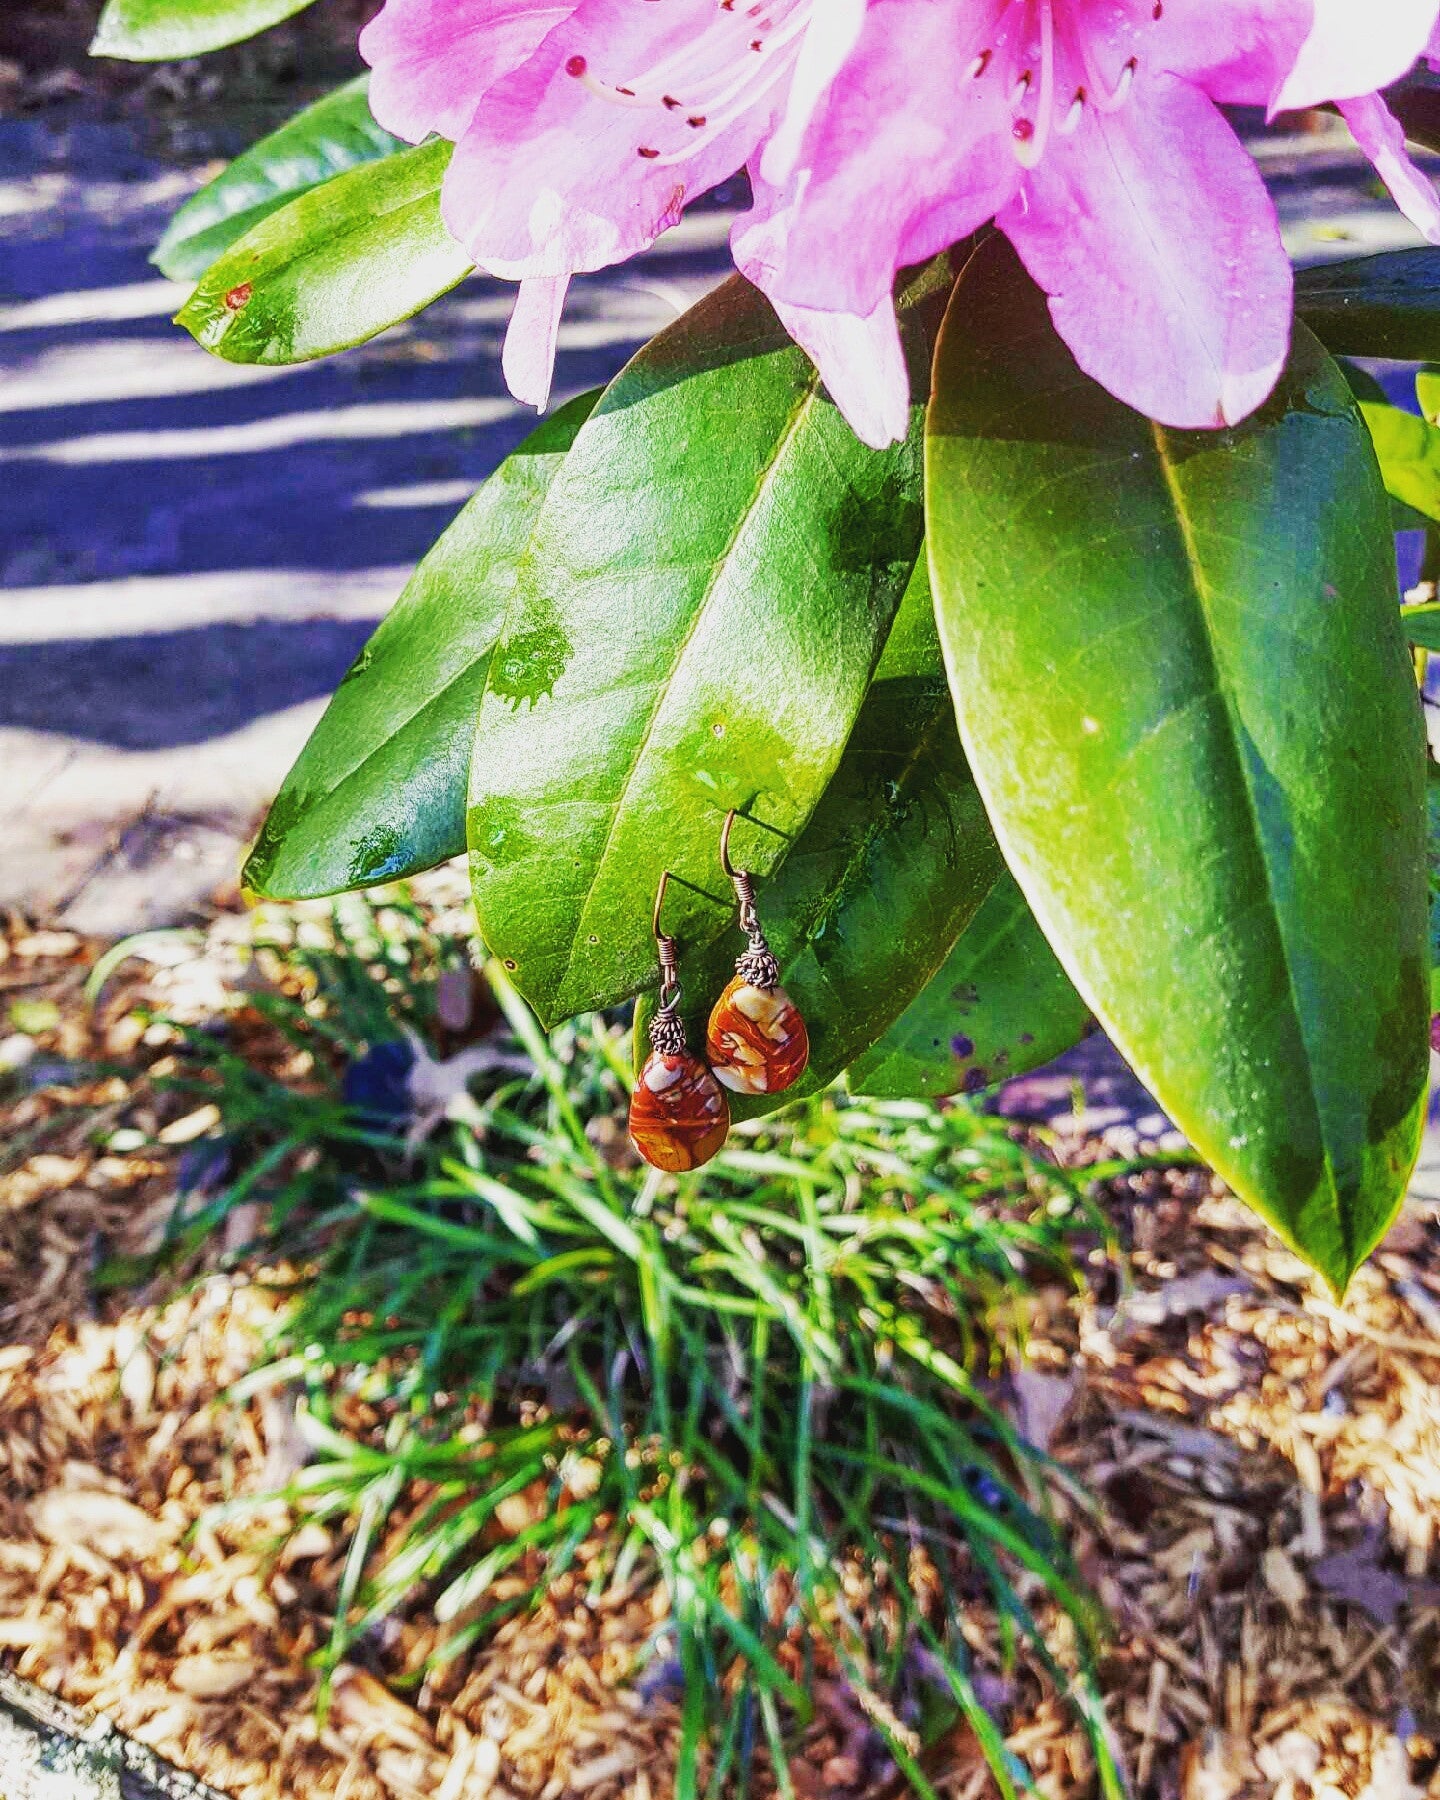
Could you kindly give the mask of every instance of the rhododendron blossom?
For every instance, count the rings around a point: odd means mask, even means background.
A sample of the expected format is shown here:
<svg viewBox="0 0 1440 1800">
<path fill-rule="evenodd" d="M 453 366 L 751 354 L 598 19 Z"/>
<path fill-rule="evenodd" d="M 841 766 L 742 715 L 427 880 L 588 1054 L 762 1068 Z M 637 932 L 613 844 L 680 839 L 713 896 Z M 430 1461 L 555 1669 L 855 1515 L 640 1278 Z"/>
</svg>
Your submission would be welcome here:
<svg viewBox="0 0 1440 1800">
<path fill-rule="evenodd" d="M 1049 297 L 1054 321 L 1083 368 L 1130 404 L 1169 426 L 1210 427 L 1240 420 L 1268 396 L 1288 353 L 1292 281 L 1274 210 L 1253 162 L 1218 108 L 1231 103 L 1290 109 L 1334 100 L 1408 216 L 1440 243 L 1440 205 L 1377 92 L 1433 45 L 1440 0 L 1044 0 L 554 0 L 391 0 L 361 40 L 375 72 L 371 103 L 381 123 L 414 140 L 434 130 L 457 141 L 442 197 L 447 224 L 485 272 L 522 283 L 504 360 L 516 396 L 544 405 L 567 281 L 642 250 L 679 219 L 686 201 L 748 166 L 756 202 L 732 233 L 736 264 L 765 291 L 862 438 L 879 446 L 905 434 L 910 397 L 891 296 L 896 274 L 994 220 Z"/>
</svg>

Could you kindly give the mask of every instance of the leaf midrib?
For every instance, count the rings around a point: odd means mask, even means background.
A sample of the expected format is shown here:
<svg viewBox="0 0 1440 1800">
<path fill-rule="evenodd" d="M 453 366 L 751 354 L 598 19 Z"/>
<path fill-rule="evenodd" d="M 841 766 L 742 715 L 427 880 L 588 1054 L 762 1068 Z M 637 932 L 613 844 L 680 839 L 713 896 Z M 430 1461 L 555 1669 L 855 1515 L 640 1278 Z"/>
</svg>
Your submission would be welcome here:
<svg viewBox="0 0 1440 1800">
<path fill-rule="evenodd" d="M 270 262 L 255 274 L 268 284 L 289 273 L 298 264 L 318 254 L 332 252 L 337 245 L 372 232 L 380 225 L 433 201 L 438 221 L 438 187 L 411 194 L 371 211 L 348 227 L 336 226 L 327 231 L 318 245 L 308 237 L 293 252 Z M 297 192 L 291 200 L 259 222 L 252 230 L 261 232 L 271 225 L 278 231 L 278 223 L 291 208 L 313 205 L 317 219 L 304 221 L 308 233 L 316 221 L 323 222 L 326 209 L 319 200 L 332 182 L 344 181 L 353 176 L 360 187 L 362 178 L 372 178 L 390 162 L 415 155 L 434 146 L 424 145 L 394 153 L 373 163 L 357 164 L 310 188 Z M 201 283 L 212 296 L 228 285 L 228 280 Z M 243 237 L 221 258 L 226 263 L 242 249 L 247 238 Z M 182 310 L 186 313 L 202 299 L 199 291 Z M 455 243 L 440 220 L 442 233 L 450 243 Z M 213 296 L 207 304 L 213 307 Z"/>
<path fill-rule="evenodd" d="M 631 789 L 648 750 L 669 693 L 710 604 L 728 572 L 729 563 L 804 420 L 808 417 L 820 390 L 819 375 L 812 369 L 804 390 L 757 479 L 750 500 L 742 510 L 719 555 L 713 561 L 709 577 L 694 606 L 692 618 L 666 674 L 655 683 L 655 699 L 615 801 L 591 879 L 586 886 L 564 965 L 552 991 L 557 996 L 563 994 L 570 980 L 596 892 L 605 876 L 618 824 Z"/>
<path fill-rule="evenodd" d="M 1307 1033 L 1305 1013 L 1295 984 L 1283 914 L 1275 887 L 1258 805 L 1241 748 L 1239 722 L 1229 684 L 1225 679 L 1215 646 L 1217 637 L 1212 612 L 1214 595 L 1205 572 L 1205 563 L 1170 451 L 1166 428 L 1147 420 L 1185 556 L 1192 594 L 1204 625 L 1206 659 L 1214 679 L 1214 691 L 1224 707 L 1228 728 L 1226 738 L 1234 758 L 1248 823 L 1263 874 L 1265 900 L 1279 946 L 1292 1015 L 1304 1058 L 1307 1090 L 1311 1098 L 1331 1203 L 1328 1210 L 1337 1227 L 1347 1260 L 1354 1262 L 1354 1239 L 1344 1210 L 1338 1203 L 1338 1191 L 1325 1114 L 1319 1096 L 1313 1050 Z M 1148 1077 L 1140 1057 L 1133 1064 L 1144 1081 Z"/>
</svg>

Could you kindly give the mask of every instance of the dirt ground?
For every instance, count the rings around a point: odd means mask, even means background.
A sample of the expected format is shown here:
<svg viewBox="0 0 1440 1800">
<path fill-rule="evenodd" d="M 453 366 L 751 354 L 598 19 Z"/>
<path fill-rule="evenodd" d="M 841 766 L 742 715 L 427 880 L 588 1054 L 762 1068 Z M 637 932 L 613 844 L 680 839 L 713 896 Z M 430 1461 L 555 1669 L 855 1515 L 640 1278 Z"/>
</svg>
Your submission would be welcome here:
<svg viewBox="0 0 1440 1800">
<path fill-rule="evenodd" d="M 141 1006 L 203 1018 L 243 979 L 245 918 L 222 910 L 202 940 L 167 951 L 168 966 L 126 962 L 92 1016 L 81 993 L 98 945 L 16 921 L 0 941 L 0 1001 L 13 1022 L 0 1057 L 31 1072 L 0 1115 L 0 1647 L 6 1665 L 70 1701 L 103 1709 L 120 1728 L 239 1800 L 570 1800 L 661 1800 L 670 1793 L 677 1722 L 674 1688 L 643 1655 L 665 1618 L 664 1594 L 640 1582 L 592 1593 L 587 1552 L 539 1610 L 511 1621 L 442 1677 L 421 1675 L 438 1630 L 422 1608 L 390 1621 L 342 1676 L 322 1718 L 309 1656 L 325 1641 L 340 1579 L 343 1545 L 332 1529 L 269 1509 L 220 1526 L 206 1518 L 217 1502 L 281 1484 L 305 1459 L 283 1389 L 224 1399 L 274 1322 L 278 1298 L 251 1270 L 210 1271 L 182 1297 L 95 1298 L 90 1279 L 97 1257 L 153 1246 L 169 1211 L 184 1147 L 211 1124 L 125 1068 L 147 1057 Z M 1130 1175 L 1106 1200 L 1127 1249 L 1117 1262 L 1095 1252 L 1081 1295 L 1046 1288 L 1035 1296 L 1027 1361 L 1011 1369 L 1006 1389 L 1018 1423 L 1095 1497 L 1067 1503 L 1082 1568 L 1115 1621 L 1103 1671 L 1110 1716 L 1140 1797 L 1174 1800 L 1440 1800 L 1440 1565 L 1435 1542 L 1440 1497 L 1440 1206 L 1413 1203 L 1340 1308 L 1204 1171 L 1188 1168 Z M 978 1612 L 967 1624 L 986 1698 L 1048 1800 L 1079 1800 L 1094 1790 L 1082 1733 L 1033 1668 L 1004 1666 L 994 1619 Z M 876 1780 L 867 1720 L 837 1684 L 820 1682 L 816 1721 L 790 1774 L 800 1800 L 901 1792 Z M 983 1800 L 994 1791 L 971 1740 L 956 1734 L 926 1754 L 931 1778 L 945 1794 Z M 160 1136 L 160 1150 L 123 1154 L 96 1144 L 96 1112 Z M 1051 1136 L 1055 1154 L 1083 1162 L 1108 1146 L 1077 1132 Z M 121 1072 L 72 1084 L 67 1063 L 98 1056 Z M 522 1531 L 536 1501 L 524 1493 L 506 1505 L 501 1528 Z M 361 1435 L 375 1424 L 353 1400 L 346 1423 Z"/>
</svg>

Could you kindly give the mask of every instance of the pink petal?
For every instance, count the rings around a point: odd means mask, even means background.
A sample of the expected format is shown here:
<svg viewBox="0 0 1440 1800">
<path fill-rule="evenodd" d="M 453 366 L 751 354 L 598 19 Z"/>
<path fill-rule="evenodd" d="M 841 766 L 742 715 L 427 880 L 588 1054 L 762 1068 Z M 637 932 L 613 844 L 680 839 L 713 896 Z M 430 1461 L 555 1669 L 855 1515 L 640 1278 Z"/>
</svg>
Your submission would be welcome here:
<svg viewBox="0 0 1440 1800">
<path fill-rule="evenodd" d="M 1342 102 L 1339 109 L 1356 141 L 1374 165 L 1402 212 L 1432 243 L 1440 244 L 1440 197 L 1430 179 L 1421 172 L 1407 152 L 1402 127 L 1378 94 Z"/>
<path fill-rule="evenodd" d="M 1190 80 L 1219 103 L 1269 106 L 1282 86 L 1310 32 L 1314 15 L 1312 0 L 1167 0 L 1160 19 L 1141 27 L 1134 40 L 1136 51 L 1150 73 L 1171 73 Z"/>
<path fill-rule="evenodd" d="M 765 182 L 763 161 L 756 187 L 756 208 L 736 241 L 737 261 L 772 295 L 794 305 L 870 317 L 890 297 L 896 267 L 925 259 L 984 223 L 1018 189 L 1022 173 L 1012 148 L 1012 114 L 995 80 L 975 81 L 970 73 L 991 21 L 941 0 L 871 0 L 863 31 L 806 135 L 795 173 L 781 189 Z"/>
<path fill-rule="evenodd" d="M 608 266 L 644 248 L 679 219 L 685 201 L 736 171 L 768 133 L 785 101 L 784 82 L 767 82 L 771 65 L 749 51 L 750 16 L 707 0 L 666 0 L 664 5 L 633 0 L 581 0 L 569 18 L 553 31 L 529 61 L 493 87 L 459 144 L 441 198 L 447 226 L 483 269 L 506 278 L 550 277 Z M 739 98 L 722 106 L 715 121 L 691 108 L 723 94 L 739 73 Z M 662 69 L 679 54 L 691 72 L 670 91 Z"/>
<path fill-rule="evenodd" d="M 521 282 L 504 343 L 501 367 L 509 390 L 517 401 L 543 412 L 548 401 L 553 374 L 558 329 L 568 284 L 568 276 L 554 279 L 532 278 Z"/>
<path fill-rule="evenodd" d="M 789 334 L 810 356 L 832 398 L 860 440 L 876 450 L 905 439 L 910 425 L 909 380 L 893 303 L 888 295 L 868 316 L 826 312 L 775 301 L 777 313 Z"/>
<path fill-rule="evenodd" d="M 1251 158 L 1211 102 L 1185 83 L 1163 76 L 1136 80 L 1126 106 L 1107 116 L 1092 112 L 1068 144 L 1054 146 L 998 221 L 1049 298 L 1052 317 L 1082 369 L 1131 406 L 1168 426 L 1215 427 L 1243 419 L 1269 395 L 1287 357 L 1293 282 L 1272 205 Z"/>
<path fill-rule="evenodd" d="M 1291 72 L 1274 101 L 1273 111 L 1294 110 L 1371 93 L 1404 75 L 1426 49 L 1436 29 L 1439 0 L 1312 0 L 1315 22 Z"/>
<path fill-rule="evenodd" d="M 549 31 L 575 8 L 572 0 L 404 0 L 390 0 L 359 36 L 359 49 L 373 71 L 369 95 L 372 112 L 381 126 L 416 144 L 434 132 L 453 140 L 460 138 L 489 86 L 525 61 Z"/>
<path fill-rule="evenodd" d="M 827 0 L 824 8 L 813 15 L 798 62 L 780 126 L 765 148 L 761 164 L 765 179 L 775 185 L 787 179 L 798 161 L 802 140 L 813 114 L 859 38 L 865 20 L 868 0 Z"/>
</svg>

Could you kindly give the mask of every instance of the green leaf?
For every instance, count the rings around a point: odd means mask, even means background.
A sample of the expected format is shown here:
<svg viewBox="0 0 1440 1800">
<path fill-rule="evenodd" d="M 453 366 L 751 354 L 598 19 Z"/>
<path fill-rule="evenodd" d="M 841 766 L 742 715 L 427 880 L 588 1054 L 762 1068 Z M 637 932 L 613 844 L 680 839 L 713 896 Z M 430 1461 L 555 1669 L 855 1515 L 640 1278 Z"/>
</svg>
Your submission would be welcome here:
<svg viewBox="0 0 1440 1800">
<path fill-rule="evenodd" d="M 1125 408 L 1081 374 L 1051 326 L 1044 300 L 1001 239 L 992 239 L 968 265 L 942 332 L 927 446 L 928 529 L 941 635 L 966 748 L 1008 862 L 1067 972 L 1166 1111 L 1229 1182 L 1339 1289 L 1383 1233 L 1399 1204 L 1418 1147 L 1427 1078 L 1423 742 L 1417 691 L 1400 629 L 1387 509 L 1366 434 L 1339 372 L 1303 327 L 1276 396 L 1244 426 L 1209 434 L 1166 431 Z"/>
<path fill-rule="evenodd" d="M 878 1042 L 849 1068 L 847 1083 L 853 1093 L 882 1097 L 939 1098 L 959 1092 L 976 1092 L 1048 1063 L 1082 1039 L 1091 1015 L 1056 959 L 1013 877 L 1004 873 L 935 976 Z"/>
<path fill-rule="evenodd" d="M 1440 429 L 1425 419 L 1384 401 L 1361 400 L 1359 408 L 1369 430 L 1385 487 L 1390 495 L 1429 519 L 1440 519 Z"/>
<path fill-rule="evenodd" d="M 401 141 L 375 123 L 368 105 L 368 73 L 311 105 L 240 156 L 179 209 L 150 259 L 170 279 L 196 279 L 249 230 L 289 201 L 350 168 L 379 160 L 405 148 Z"/>
<path fill-rule="evenodd" d="M 99 20 L 90 54 L 137 61 L 162 61 L 200 55 L 245 40 L 305 9 L 313 0 L 108 0 Z"/>
<path fill-rule="evenodd" d="M 336 693 L 280 791 L 244 871 L 245 885 L 270 898 L 307 898 L 400 878 L 464 852 L 467 775 L 476 716 L 518 565 L 545 494 L 599 391 L 580 396 L 543 423 L 503 462 L 430 551 Z"/>
<path fill-rule="evenodd" d="M 927 561 L 922 546 L 910 581 L 903 596 L 874 676 L 876 682 L 904 676 L 922 676 L 943 680 L 943 662 L 935 619 Z"/>
<path fill-rule="evenodd" d="M 1440 423 L 1440 369 L 1427 367 L 1416 372 L 1415 387 L 1417 400 L 1421 413 L 1430 424 Z"/>
<path fill-rule="evenodd" d="M 476 906 L 483 936 L 546 1021 L 616 1002 L 654 979 L 651 909 L 663 869 L 673 871 L 664 927 L 694 945 L 724 930 L 735 905 L 717 859 L 721 822 L 733 806 L 757 821 L 748 849 L 762 878 L 776 866 L 814 809 L 838 762 L 922 542 L 920 408 L 907 442 L 881 453 L 860 445 L 758 291 L 734 277 L 656 338 L 622 371 L 586 424 L 543 506 L 484 697 L 472 768 L 469 837 Z M 925 391 L 930 337 L 949 276 L 939 269 L 915 280 L 901 300 L 917 391 Z"/>
<path fill-rule="evenodd" d="M 1003 863 L 961 749 L 947 689 L 941 679 L 906 676 L 873 684 L 836 773 L 807 827 L 774 877 L 756 888 L 765 933 L 780 963 L 782 983 L 808 1025 L 811 1061 L 801 1081 L 782 1094 L 757 1098 L 729 1095 L 734 1117 L 755 1116 L 822 1088 L 874 1042 L 932 976 L 1003 873 Z M 698 950 L 681 941 L 683 1011 L 692 1048 L 702 1047 L 709 1010 L 731 976 L 745 939 L 734 929 L 716 943 Z M 654 1000 L 650 995 L 637 1007 L 635 1051 L 643 1061 Z M 760 835 L 740 821 L 731 848 L 743 867 Z"/>
<path fill-rule="evenodd" d="M 362 342 L 427 306 L 470 273 L 471 260 L 444 228 L 438 190 L 454 146 L 437 140 L 352 169 L 298 196 L 255 226 L 208 269 L 176 319 L 210 352 L 237 363 L 290 364 L 311 360 Z"/>
<path fill-rule="evenodd" d="M 1433 762 L 1427 762 L 1427 869 L 1429 888 L 1429 1004 L 1432 1015 L 1440 1012 L 1440 768 Z"/>
<path fill-rule="evenodd" d="M 936 974 L 882 1036 L 848 1066 L 850 1091 L 881 1097 L 941 1097 L 962 1091 L 974 1092 L 1048 1062 L 1080 1040 L 1090 1016 L 1044 938 L 1012 876 L 1004 870 Z M 944 677 L 927 561 L 921 559 L 905 595 L 874 678 L 877 684 L 893 676 Z"/>
<path fill-rule="evenodd" d="M 1344 355 L 1416 361 L 1440 360 L 1440 248 L 1417 248 L 1322 264 L 1296 271 L 1296 313 L 1330 351 Z"/>
<path fill-rule="evenodd" d="M 1426 429 L 1426 420 L 1393 404 L 1372 374 L 1342 355 L 1335 360 L 1367 423 L 1386 491 L 1393 501 L 1390 511 L 1390 531 L 1425 531 L 1440 491 L 1431 463 L 1440 447 L 1440 433 L 1432 437 Z"/>
<path fill-rule="evenodd" d="M 1440 652 L 1440 604 L 1434 601 L 1401 607 L 1402 628 L 1409 642 L 1423 649 Z"/>
</svg>

